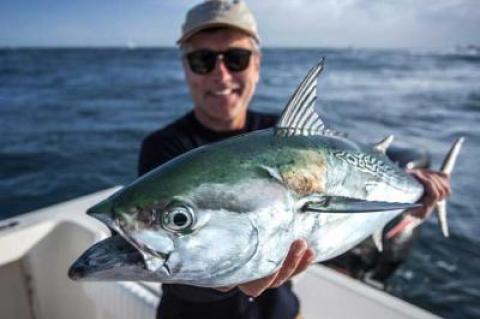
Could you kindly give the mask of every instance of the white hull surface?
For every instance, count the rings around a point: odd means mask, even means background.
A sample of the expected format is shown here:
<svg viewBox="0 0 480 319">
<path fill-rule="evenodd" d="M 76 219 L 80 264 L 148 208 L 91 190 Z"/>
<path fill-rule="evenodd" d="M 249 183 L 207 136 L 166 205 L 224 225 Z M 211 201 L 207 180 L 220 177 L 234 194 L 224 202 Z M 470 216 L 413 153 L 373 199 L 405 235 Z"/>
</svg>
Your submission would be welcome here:
<svg viewBox="0 0 480 319">
<path fill-rule="evenodd" d="M 0 221 L 0 319 L 94 319 L 107 318 L 112 319 L 155 318 L 156 306 L 160 297 L 158 284 L 135 282 L 73 282 L 67 276 L 68 268 L 76 258 L 95 242 L 110 235 L 108 229 L 99 222 L 84 214 L 87 209 L 116 191 L 116 187 L 6 220 Z M 307 272 L 295 281 L 294 288 L 301 300 L 302 312 L 305 318 L 400 318 L 438 318 L 428 312 L 322 266 L 312 266 Z"/>
</svg>

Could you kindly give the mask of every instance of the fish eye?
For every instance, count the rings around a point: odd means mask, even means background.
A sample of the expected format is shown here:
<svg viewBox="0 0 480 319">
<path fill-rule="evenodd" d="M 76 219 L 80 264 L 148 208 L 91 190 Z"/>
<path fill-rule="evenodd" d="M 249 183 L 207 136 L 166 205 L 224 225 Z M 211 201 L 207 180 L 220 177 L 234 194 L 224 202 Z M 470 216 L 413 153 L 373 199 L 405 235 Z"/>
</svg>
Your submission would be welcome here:
<svg viewBox="0 0 480 319">
<path fill-rule="evenodd" d="M 194 223 L 194 213 L 192 208 L 187 206 L 177 206 L 175 207 L 167 208 L 164 212 L 162 217 L 162 221 L 161 223 L 163 228 L 167 230 L 177 232 L 186 230 L 190 228 Z"/>
</svg>

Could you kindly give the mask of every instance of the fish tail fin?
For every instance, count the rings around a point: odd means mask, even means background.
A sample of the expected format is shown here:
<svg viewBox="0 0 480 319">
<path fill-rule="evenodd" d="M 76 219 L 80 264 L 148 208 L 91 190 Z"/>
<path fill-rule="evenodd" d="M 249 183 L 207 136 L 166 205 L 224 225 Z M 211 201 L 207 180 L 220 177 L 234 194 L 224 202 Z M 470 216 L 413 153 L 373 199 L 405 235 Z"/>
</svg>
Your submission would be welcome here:
<svg viewBox="0 0 480 319">
<path fill-rule="evenodd" d="M 464 141 L 464 137 L 459 137 L 453 144 L 446 156 L 441 167 L 440 171 L 448 175 L 450 175 L 452 171 L 459 153 Z M 445 237 L 449 237 L 449 236 L 446 199 L 439 201 L 436 205 L 436 209 L 439 225 L 444 236 Z"/>
</svg>

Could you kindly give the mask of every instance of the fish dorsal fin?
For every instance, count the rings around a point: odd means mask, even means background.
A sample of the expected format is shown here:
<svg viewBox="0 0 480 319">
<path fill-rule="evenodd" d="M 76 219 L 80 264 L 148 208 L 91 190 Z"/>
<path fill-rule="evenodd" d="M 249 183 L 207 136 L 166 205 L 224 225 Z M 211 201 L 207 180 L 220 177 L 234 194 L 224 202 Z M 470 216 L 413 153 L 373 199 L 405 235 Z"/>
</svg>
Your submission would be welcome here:
<svg viewBox="0 0 480 319">
<path fill-rule="evenodd" d="M 373 149 L 383 154 L 386 154 L 386 152 L 389 147 L 393 141 L 394 140 L 394 136 L 392 135 L 390 135 L 386 137 L 379 142 L 375 144 L 374 143 Z"/>
<path fill-rule="evenodd" d="M 284 110 L 276 127 L 275 134 L 284 136 L 299 135 L 342 135 L 326 128 L 324 123 L 315 110 L 314 107 L 317 96 L 316 97 L 317 85 L 317 78 L 323 69 L 324 67 L 324 58 L 320 62 L 312 68 L 296 90 Z"/>
</svg>

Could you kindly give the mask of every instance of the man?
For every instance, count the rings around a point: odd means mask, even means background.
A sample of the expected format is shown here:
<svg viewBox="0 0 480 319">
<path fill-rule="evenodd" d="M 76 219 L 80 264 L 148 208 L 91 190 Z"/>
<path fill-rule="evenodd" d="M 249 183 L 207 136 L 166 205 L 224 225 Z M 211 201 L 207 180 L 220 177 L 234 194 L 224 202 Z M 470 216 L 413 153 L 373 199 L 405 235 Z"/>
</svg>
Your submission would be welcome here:
<svg viewBox="0 0 480 319">
<path fill-rule="evenodd" d="M 174 122 L 148 136 L 143 142 L 139 162 L 139 174 L 141 175 L 179 155 L 200 146 L 240 134 L 270 127 L 275 124 L 277 117 L 248 110 L 248 106 L 255 91 L 260 72 L 261 54 L 258 48 L 259 40 L 255 19 L 245 3 L 241 1 L 228 2 L 215 0 L 205 2 L 192 8 L 187 14 L 180 38 L 178 42 L 183 53 L 182 61 L 183 67 L 194 105 L 193 110 Z M 178 285 L 162 285 L 163 293 L 157 314 L 157 318 L 296 318 L 299 314 L 299 302 L 291 290 L 290 278 L 306 269 L 314 260 L 314 251 L 308 248 L 306 242 L 300 239 L 293 243 L 285 261 L 280 270 L 270 276 L 234 287 L 221 287 L 210 289 Z M 449 193 L 448 181 L 441 180 L 438 185 L 443 196 Z"/>
</svg>

